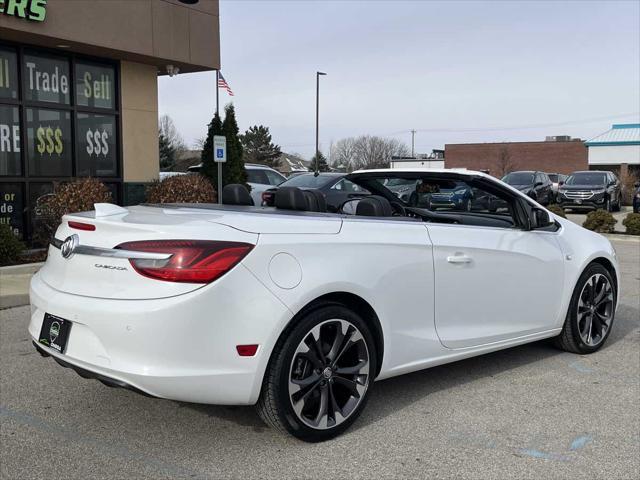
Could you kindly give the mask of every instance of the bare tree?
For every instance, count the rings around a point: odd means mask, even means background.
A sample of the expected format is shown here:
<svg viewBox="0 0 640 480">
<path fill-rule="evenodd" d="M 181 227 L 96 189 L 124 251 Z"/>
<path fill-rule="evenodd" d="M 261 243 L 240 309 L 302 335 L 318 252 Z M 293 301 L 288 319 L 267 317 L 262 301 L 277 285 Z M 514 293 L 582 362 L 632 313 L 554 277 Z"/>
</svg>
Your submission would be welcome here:
<svg viewBox="0 0 640 480">
<path fill-rule="evenodd" d="M 409 156 L 409 148 L 403 143 L 396 139 L 391 139 L 367 135 L 363 135 L 358 137 L 352 137 L 339 140 L 334 146 L 331 156 L 333 166 L 346 167 L 347 171 L 351 171 L 359 169 L 378 168 L 385 168 L 389 166 L 390 161 L 393 156 Z"/>
<path fill-rule="evenodd" d="M 499 152 L 498 157 L 497 165 L 499 177 L 500 178 L 513 171 L 517 168 L 516 162 L 511 159 L 511 155 L 506 147 L 502 147 Z"/>
<path fill-rule="evenodd" d="M 159 133 L 171 147 L 175 149 L 177 153 L 179 153 L 187 149 L 183 138 L 178 131 L 171 117 L 165 114 L 160 117 L 159 122 Z"/>
</svg>

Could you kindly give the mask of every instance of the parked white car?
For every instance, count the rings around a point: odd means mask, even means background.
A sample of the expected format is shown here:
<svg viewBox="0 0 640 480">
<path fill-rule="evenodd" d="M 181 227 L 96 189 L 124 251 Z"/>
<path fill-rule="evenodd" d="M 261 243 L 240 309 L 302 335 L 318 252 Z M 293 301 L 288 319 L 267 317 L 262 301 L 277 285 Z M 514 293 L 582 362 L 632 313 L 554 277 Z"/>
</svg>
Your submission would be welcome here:
<svg viewBox="0 0 640 480">
<path fill-rule="evenodd" d="M 32 278 L 30 334 L 38 351 L 90 378 L 165 399 L 214 404 L 256 404 L 265 422 L 306 441 L 327 440 L 348 428 L 364 408 L 374 381 L 550 337 L 564 350 L 585 355 L 601 348 L 611 331 L 618 297 L 618 262 L 609 240 L 550 213 L 521 192 L 485 174 L 468 171 L 392 169 L 355 172 L 346 177 L 373 195 L 347 200 L 338 213 L 324 213 L 323 196 L 288 186 L 278 189 L 274 207 L 243 206 L 250 202 L 248 191 L 238 184 L 225 187 L 222 205 L 169 205 L 122 207 L 98 204 L 95 211 L 65 216 L 51 244 L 45 266 Z M 470 210 L 441 207 L 432 212 L 420 200 L 436 192 L 471 188 L 475 195 L 495 195 L 509 207 L 497 213 L 482 208 L 479 201 Z M 412 206 L 397 197 L 385 185 L 397 179 L 417 184 Z"/>
<path fill-rule="evenodd" d="M 264 165 L 258 164 L 253 164 L 245 163 L 245 169 L 247 173 L 247 182 L 251 188 L 251 197 L 255 205 L 259 207 L 262 203 L 262 193 L 266 190 L 280 184 L 286 180 L 286 177 L 275 170 Z"/>
</svg>

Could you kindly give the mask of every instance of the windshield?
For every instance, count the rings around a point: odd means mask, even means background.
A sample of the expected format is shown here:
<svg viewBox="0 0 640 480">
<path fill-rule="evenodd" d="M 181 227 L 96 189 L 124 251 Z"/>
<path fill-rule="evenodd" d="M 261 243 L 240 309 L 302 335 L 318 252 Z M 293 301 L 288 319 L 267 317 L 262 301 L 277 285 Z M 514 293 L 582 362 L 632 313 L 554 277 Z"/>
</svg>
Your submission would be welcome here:
<svg viewBox="0 0 640 480">
<path fill-rule="evenodd" d="M 548 174 L 548 176 L 551 181 L 551 182 L 556 183 L 558 182 L 558 175 L 556 174 Z"/>
<path fill-rule="evenodd" d="M 580 172 L 572 175 L 566 180 L 565 185 L 604 185 L 606 182 L 606 175 L 601 172 Z"/>
<path fill-rule="evenodd" d="M 515 172 L 507 175 L 501 180 L 511 185 L 528 185 L 533 184 L 534 174 L 531 172 Z"/>
<path fill-rule="evenodd" d="M 319 188 L 325 185 L 331 181 L 337 178 L 335 175 L 320 175 L 316 176 L 312 173 L 308 174 L 304 174 L 295 176 L 288 179 L 279 186 L 291 187 L 314 188 Z"/>
</svg>

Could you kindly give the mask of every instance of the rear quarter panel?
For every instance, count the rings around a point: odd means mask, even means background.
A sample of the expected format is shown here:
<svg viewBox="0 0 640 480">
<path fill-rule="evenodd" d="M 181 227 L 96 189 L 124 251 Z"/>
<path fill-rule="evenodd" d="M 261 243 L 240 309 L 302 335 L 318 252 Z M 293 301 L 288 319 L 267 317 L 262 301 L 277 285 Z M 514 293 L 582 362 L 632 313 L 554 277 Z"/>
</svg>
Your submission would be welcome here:
<svg viewBox="0 0 640 480">
<path fill-rule="evenodd" d="M 312 301 L 326 294 L 337 292 L 347 292 L 357 295 L 369 303 L 378 315 L 384 335 L 385 350 L 381 376 L 387 370 L 395 366 L 414 362 L 425 357 L 430 350 L 442 348 L 434 329 L 434 283 L 432 249 L 426 228 L 422 223 L 375 220 L 345 219 L 341 232 L 336 235 L 293 235 L 261 234 L 256 248 L 243 264 L 277 297 L 295 314 Z M 287 273 L 277 267 L 283 253 L 287 256 Z M 287 325 L 282 325 L 280 331 L 273 333 L 278 336 Z M 292 270 L 299 271 L 299 278 L 292 274 Z"/>
</svg>

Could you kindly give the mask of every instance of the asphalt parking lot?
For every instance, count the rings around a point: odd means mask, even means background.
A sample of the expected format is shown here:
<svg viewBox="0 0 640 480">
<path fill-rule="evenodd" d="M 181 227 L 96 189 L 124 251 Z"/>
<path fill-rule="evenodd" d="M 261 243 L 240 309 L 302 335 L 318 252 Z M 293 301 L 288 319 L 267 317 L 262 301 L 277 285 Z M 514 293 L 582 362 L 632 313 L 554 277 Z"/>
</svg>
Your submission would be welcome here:
<svg viewBox="0 0 640 480">
<path fill-rule="evenodd" d="M 632 240 L 613 241 L 621 261 L 622 295 L 612 334 L 603 350 L 587 357 L 560 352 L 544 341 L 376 383 L 366 411 L 350 431 L 336 440 L 312 446 L 278 434 L 264 426 L 252 408 L 195 405 L 148 398 L 126 391 L 106 387 L 96 381 L 84 379 L 35 353 L 27 334 L 29 306 L 0 311 L 0 477 L 9 479 L 46 478 L 58 479 L 229 478 L 498 478 L 577 478 L 636 479 L 640 470 L 640 243 Z"/>
</svg>

